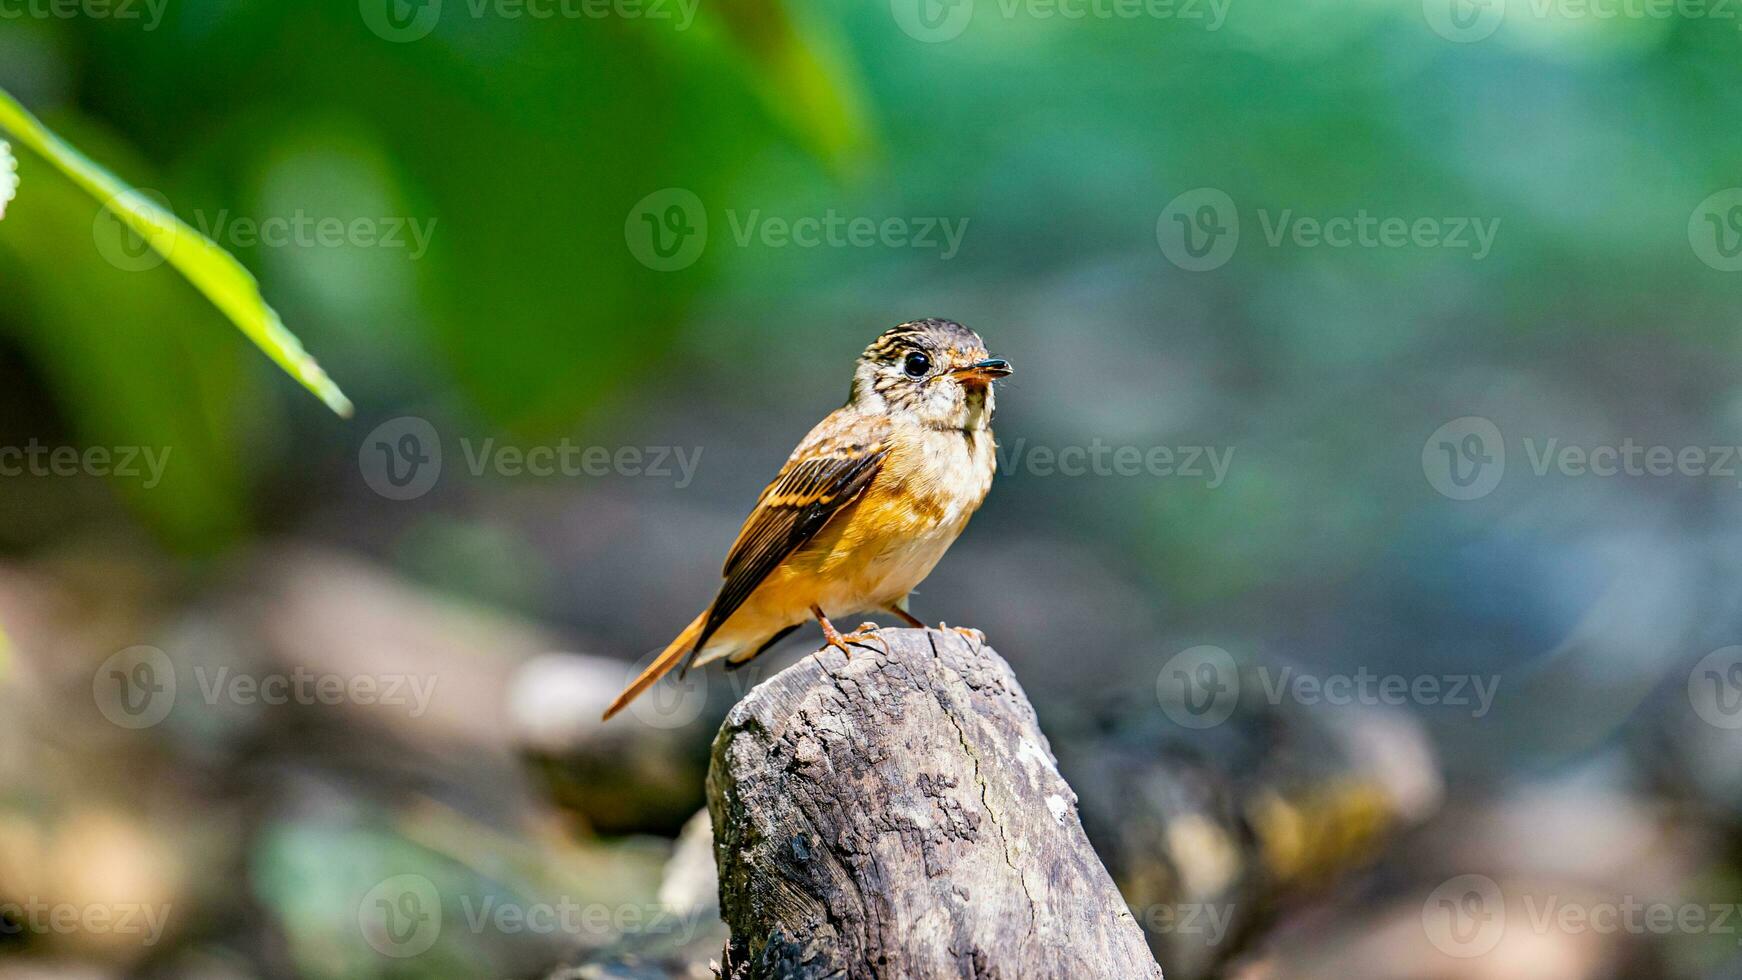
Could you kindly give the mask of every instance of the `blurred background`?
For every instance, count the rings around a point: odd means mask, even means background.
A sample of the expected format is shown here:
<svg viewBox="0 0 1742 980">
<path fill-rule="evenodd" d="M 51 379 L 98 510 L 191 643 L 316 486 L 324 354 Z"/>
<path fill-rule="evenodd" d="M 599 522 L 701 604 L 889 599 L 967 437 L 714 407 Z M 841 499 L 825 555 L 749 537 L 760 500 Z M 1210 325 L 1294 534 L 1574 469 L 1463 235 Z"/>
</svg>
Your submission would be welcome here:
<svg viewBox="0 0 1742 980">
<path fill-rule="evenodd" d="M 872 0 L 361 0 L 0 0 L 0 86 L 85 153 L 236 255 L 357 407 L 344 421 L 301 390 L 107 210 L 13 140 L 20 182 L 0 234 L 0 978 L 707 977 L 722 945 L 702 805 L 708 743 L 733 700 L 817 643 L 804 629 L 748 670 L 663 685 L 607 727 L 602 704 L 711 597 L 737 524 L 799 436 L 844 397 L 853 358 L 882 329 L 921 315 L 960 319 L 1018 368 L 999 396 L 1000 476 L 985 508 L 913 602 L 921 618 L 980 627 L 1027 687 L 1096 844 L 1171 978 L 1742 978 L 1742 384 L 1734 367 L 1742 302 L 1742 20 L 1726 5 L 1610 0 Z"/>
</svg>

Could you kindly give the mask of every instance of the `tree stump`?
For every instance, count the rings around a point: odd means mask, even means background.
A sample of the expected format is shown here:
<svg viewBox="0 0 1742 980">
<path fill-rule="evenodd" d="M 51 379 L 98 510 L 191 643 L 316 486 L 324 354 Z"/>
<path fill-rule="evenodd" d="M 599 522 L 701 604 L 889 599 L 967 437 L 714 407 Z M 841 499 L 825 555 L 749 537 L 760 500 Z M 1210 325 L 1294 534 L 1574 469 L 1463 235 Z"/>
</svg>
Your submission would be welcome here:
<svg viewBox="0 0 1742 980">
<path fill-rule="evenodd" d="M 767 978 L 1161 978 L 1144 936 L 1080 827 L 1074 793 L 1062 778 L 1030 704 L 1004 660 L 988 647 L 951 631 L 883 629 L 887 651 L 858 646 L 850 659 L 832 648 L 803 660 L 757 687 L 732 710 L 714 743 L 708 783 L 723 915 L 732 931 L 724 973 L 739 980 Z"/>
</svg>

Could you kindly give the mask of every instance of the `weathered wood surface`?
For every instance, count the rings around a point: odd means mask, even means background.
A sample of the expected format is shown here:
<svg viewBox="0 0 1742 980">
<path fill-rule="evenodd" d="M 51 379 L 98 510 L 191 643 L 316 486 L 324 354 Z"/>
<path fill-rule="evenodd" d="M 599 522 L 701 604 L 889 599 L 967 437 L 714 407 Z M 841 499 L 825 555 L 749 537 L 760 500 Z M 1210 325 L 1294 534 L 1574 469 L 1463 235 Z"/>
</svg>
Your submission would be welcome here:
<svg viewBox="0 0 1742 980">
<path fill-rule="evenodd" d="M 858 647 L 850 660 L 834 649 L 805 659 L 756 688 L 732 710 L 714 743 L 708 786 L 724 917 L 733 934 L 724 971 L 732 978 L 1137 978 L 1162 976 L 1142 933 L 1081 829 L 1074 794 L 1061 777 L 1035 714 L 1008 666 L 994 651 L 951 631 L 884 629 L 888 652 Z"/>
</svg>

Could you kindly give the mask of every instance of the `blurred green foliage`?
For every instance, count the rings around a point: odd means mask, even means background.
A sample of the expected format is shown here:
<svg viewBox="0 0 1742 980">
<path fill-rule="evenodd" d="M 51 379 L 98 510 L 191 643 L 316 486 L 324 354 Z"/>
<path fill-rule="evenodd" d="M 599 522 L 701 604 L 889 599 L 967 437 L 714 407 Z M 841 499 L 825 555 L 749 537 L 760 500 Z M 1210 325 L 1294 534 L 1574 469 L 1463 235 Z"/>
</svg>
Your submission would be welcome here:
<svg viewBox="0 0 1742 980">
<path fill-rule="evenodd" d="M 144 191 L 120 210 L 245 328 L 337 410 L 346 400 L 277 336 L 270 307 L 246 308 L 245 286 L 202 246 L 241 216 L 405 222 L 426 232 L 427 255 L 355 245 L 271 255 L 262 245 L 221 241 L 262 273 L 272 297 L 327 362 L 377 401 L 449 385 L 490 422 L 521 433 L 566 428 L 621 379 L 649 370 L 702 279 L 666 279 L 638 264 L 623 246 L 622 219 L 632 203 L 665 180 L 711 194 L 730 174 L 697 181 L 713 161 L 741 156 L 772 139 L 794 139 L 836 174 L 859 169 L 871 145 L 854 79 L 842 69 L 827 21 L 795 16 L 774 0 L 704 12 L 693 30 L 646 33 L 627 23 L 590 22 L 559 33 L 531 30 L 529 21 L 451 20 L 422 44 L 394 45 L 371 33 L 355 4 L 329 3 L 318 9 L 172 4 L 157 29 L 126 22 L 19 22 L 43 62 L 0 61 L 0 81 L 29 97 L 69 84 L 73 58 L 91 66 L 79 106 L 56 96 L 40 99 L 47 120 Z M 23 197 L 0 230 L 0 276 L 13 285 L 0 324 L 38 364 L 84 444 L 174 446 L 173 491 L 131 497 L 168 538 L 188 546 L 223 542 L 245 525 L 251 463 L 270 435 L 241 425 L 259 417 L 258 383 L 205 309 L 151 260 L 133 262 L 103 223 L 114 188 L 0 94 L 0 124 L 61 166 L 61 177 L 27 155 Z M 153 211 L 158 203 L 193 227 L 177 233 Z M 100 200 L 66 192 L 66 173 Z M 175 66 L 184 55 L 202 65 L 196 78 Z"/>
<path fill-rule="evenodd" d="M 252 277 L 228 253 L 194 231 L 149 198 L 122 184 L 51 132 L 5 92 L 0 89 L 0 131 L 9 131 L 102 205 L 105 213 L 141 244 L 132 255 L 121 252 L 105 256 L 126 267 L 153 265 L 156 259 L 166 260 L 181 272 L 270 357 L 342 417 L 351 415 L 352 405 L 284 327 L 273 310 L 265 304 Z M 93 239 L 102 251 L 104 230 L 94 224 Z"/>
<path fill-rule="evenodd" d="M 1310 419 L 1329 451 L 1313 456 L 1243 454 L 1245 477 L 1212 494 L 1120 484 L 1088 496 L 1056 482 L 1030 488 L 1035 511 L 1069 503 L 1075 524 L 1171 557 L 1148 568 L 1175 594 L 1224 595 L 1286 573 L 1331 536 L 1373 529 L 1337 475 L 1395 481 L 1359 454 L 1395 424 L 1342 408 L 1350 395 L 1385 405 L 1404 378 L 1646 331 L 1733 351 L 1733 284 L 1689 253 L 1686 215 L 1705 196 L 1737 182 L 1736 24 L 1689 17 L 1574 18 L 1515 3 L 1494 35 L 1464 44 L 1435 33 L 1429 4 L 1240 2 L 1174 5 L 1169 17 L 1042 17 L 1043 4 L 979 3 L 962 32 L 933 44 L 908 32 L 890 4 L 701 3 L 690 28 L 646 18 L 538 18 L 453 0 L 427 35 L 402 43 L 379 36 L 351 1 L 282 5 L 191 0 L 168 5 L 157 29 L 113 19 L 15 19 L 0 36 L 0 83 L 88 152 L 203 231 L 240 217 L 404 217 L 428 230 L 428 249 L 269 247 L 224 241 L 261 280 L 269 299 L 372 419 L 414 405 L 509 434 L 566 432 L 612 399 L 681 400 L 699 363 L 749 412 L 790 403 L 796 377 L 902 315 L 953 314 L 1048 364 L 1046 380 L 1027 374 L 1004 410 L 1033 439 L 1082 441 L 1083 434 L 1254 445 Z M 156 439 L 182 452 L 175 494 L 126 494 L 174 541 L 225 541 L 311 451 L 301 413 L 169 271 L 118 271 L 93 254 L 88 210 L 27 156 L 24 193 L 0 228 L 1 322 L 82 442 Z M 1440 249 L 1303 249 L 1266 245 L 1264 215 L 1470 216 L 1500 221 L 1493 253 L 1480 259 Z M 934 216 L 970 223 L 959 255 L 895 248 L 774 248 L 736 238 L 745 217 L 823 215 Z M 1181 191 L 1222 188 L 1242 209 L 1245 239 L 1235 260 L 1208 275 L 1181 272 L 1156 249 L 1156 217 Z M 712 243 L 697 264 L 673 273 L 648 269 L 624 246 L 624 217 L 647 195 L 672 186 L 692 191 L 710 210 Z M 1092 407 L 1062 393 L 1095 377 L 1075 362 L 1119 365 Z"/>
</svg>

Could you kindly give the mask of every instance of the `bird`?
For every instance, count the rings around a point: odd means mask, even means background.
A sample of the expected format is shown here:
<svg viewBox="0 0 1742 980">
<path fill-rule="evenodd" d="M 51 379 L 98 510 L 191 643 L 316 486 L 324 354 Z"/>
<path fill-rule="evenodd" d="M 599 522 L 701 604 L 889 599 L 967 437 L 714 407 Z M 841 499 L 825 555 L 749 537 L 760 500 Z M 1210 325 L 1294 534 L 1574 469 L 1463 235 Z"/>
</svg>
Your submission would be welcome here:
<svg viewBox="0 0 1742 980">
<path fill-rule="evenodd" d="M 857 359 L 846 404 L 830 413 L 805 436 L 758 499 L 725 559 L 722 585 L 712 602 L 635 678 L 604 712 L 607 721 L 682 661 L 684 671 L 720 660 L 730 669 L 744 665 L 814 617 L 827 644 L 851 658 L 853 644 L 870 645 L 879 627 L 870 621 L 843 635 L 830 618 L 882 610 L 919 629 L 926 625 L 909 611 L 909 595 L 930 573 L 988 495 L 996 469 L 994 382 L 1014 373 L 1009 361 L 990 356 L 979 334 L 949 319 L 925 318 L 899 324 L 878 336 Z M 978 630 L 957 629 L 977 638 Z"/>
</svg>

